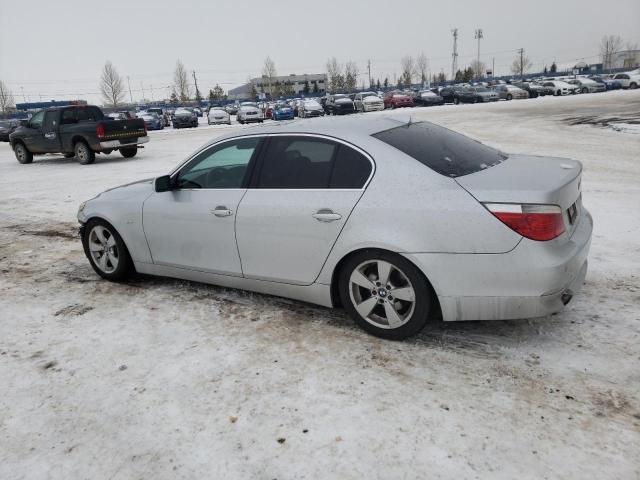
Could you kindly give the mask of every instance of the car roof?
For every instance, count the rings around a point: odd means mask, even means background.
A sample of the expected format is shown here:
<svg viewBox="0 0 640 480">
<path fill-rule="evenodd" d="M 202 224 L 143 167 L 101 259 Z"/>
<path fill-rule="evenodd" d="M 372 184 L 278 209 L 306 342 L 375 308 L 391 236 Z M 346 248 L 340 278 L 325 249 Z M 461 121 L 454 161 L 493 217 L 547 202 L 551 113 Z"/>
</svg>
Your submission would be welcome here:
<svg viewBox="0 0 640 480">
<path fill-rule="evenodd" d="M 368 118 L 353 115 L 339 118 L 334 117 L 328 118 L 303 119 L 295 121 L 278 123 L 245 128 L 241 133 L 230 134 L 219 137 L 209 142 L 208 145 L 227 139 L 245 135 L 268 134 L 313 134 L 334 137 L 358 144 L 359 140 L 368 139 L 373 134 L 407 124 L 410 120 L 410 116 L 372 116 Z"/>
</svg>

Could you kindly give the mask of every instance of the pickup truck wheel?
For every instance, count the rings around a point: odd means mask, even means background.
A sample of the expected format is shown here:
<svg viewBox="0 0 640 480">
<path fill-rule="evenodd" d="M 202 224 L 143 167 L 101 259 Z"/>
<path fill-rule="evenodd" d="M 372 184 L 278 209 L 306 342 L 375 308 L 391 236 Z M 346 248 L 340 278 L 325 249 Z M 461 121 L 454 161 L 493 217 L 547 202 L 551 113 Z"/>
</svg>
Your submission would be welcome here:
<svg viewBox="0 0 640 480">
<path fill-rule="evenodd" d="M 77 142 L 74 147 L 75 156 L 79 161 L 81 165 L 93 164 L 95 160 L 95 154 L 87 144 L 83 142 Z"/>
<path fill-rule="evenodd" d="M 32 163 L 33 159 L 33 154 L 21 143 L 17 143 L 14 148 L 14 151 L 17 161 L 22 164 L 27 164 Z"/>
<path fill-rule="evenodd" d="M 134 157 L 137 153 L 137 145 L 133 147 L 121 148 L 120 150 L 120 154 L 125 158 L 130 158 Z"/>
</svg>

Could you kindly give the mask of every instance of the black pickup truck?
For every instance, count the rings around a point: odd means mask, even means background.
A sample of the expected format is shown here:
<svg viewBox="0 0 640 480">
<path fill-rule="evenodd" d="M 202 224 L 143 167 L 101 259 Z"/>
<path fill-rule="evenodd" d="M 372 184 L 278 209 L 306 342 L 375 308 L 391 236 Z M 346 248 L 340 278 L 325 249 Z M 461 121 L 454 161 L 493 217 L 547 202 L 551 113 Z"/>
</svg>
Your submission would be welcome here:
<svg viewBox="0 0 640 480">
<path fill-rule="evenodd" d="M 33 162 L 33 155 L 49 153 L 62 153 L 66 158 L 76 157 L 82 165 L 94 163 L 96 153 L 108 154 L 118 149 L 123 157 L 128 158 L 135 156 L 139 145 L 149 140 L 143 119 L 114 120 L 104 116 L 99 107 L 87 105 L 48 108 L 37 112 L 28 120 L 21 121 L 21 125 L 9 136 L 10 142 L 18 161 L 23 164 Z"/>
</svg>

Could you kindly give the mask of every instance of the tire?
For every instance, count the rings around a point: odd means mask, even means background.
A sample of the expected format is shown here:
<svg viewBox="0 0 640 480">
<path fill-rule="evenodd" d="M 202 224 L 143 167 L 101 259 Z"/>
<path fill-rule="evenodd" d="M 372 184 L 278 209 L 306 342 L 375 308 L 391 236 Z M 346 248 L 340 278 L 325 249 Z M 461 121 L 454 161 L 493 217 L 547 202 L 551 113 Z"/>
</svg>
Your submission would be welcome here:
<svg viewBox="0 0 640 480">
<path fill-rule="evenodd" d="M 429 319 L 433 303 L 431 289 L 423 274 L 407 259 L 397 254 L 386 251 L 370 249 L 361 251 L 348 258 L 340 270 L 338 287 L 342 303 L 349 314 L 360 327 L 369 333 L 384 339 L 401 340 L 416 334 L 425 327 Z M 385 284 L 379 283 L 380 275 L 386 275 L 378 269 L 380 265 L 389 270 Z M 394 298 L 394 291 L 399 295 L 401 290 L 404 299 Z M 388 313 L 396 320 L 389 320 Z M 398 326 L 389 326 L 395 321 Z"/>
<path fill-rule="evenodd" d="M 85 227 L 82 242 L 84 251 L 94 271 L 100 276 L 110 281 L 120 281 L 126 279 L 134 272 L 133 263 L 129 253 L 122 239 L 114 227 L 104 220 L 96 218 L 88 221 Z M 109 249 L 105 254 L 105 248 Z"/>
<path fill-rule="evenodd" d="M 73 158 L 75 155 L 75 153 L 64 153 L 64 158 Z"/>
<path fill-rule="evenodd" d="M 454 97 L 453 102 L 456 106 L 457 105 L 461 102 L 460 101 L 459 99 Z"/>
<path fill-rule="evenodd" d="M 95 160 L 95 153 L 84 141 L 79 141 L 74 145 L 75 157 L 79 160 L 80 164 L 84 165 L 93 164 Z"/>
<path fill-rule="evenodd" d="M 121 155 L 125 158 L 133 158 L 137 153 L 138 149 L 137 145 L 133 147 L 122 148 L 119 150 Z"/>
<path fill-rule="evenodd" d="M 24 144 L 20 143 L 16 143 L 14 147 L 14 153 L 19 163 L 24 164 L 28 164 L 32 163 L 33 159 L 33 155 L 27 148 Z"/>
<path fill-rule="evenodd" d="M 581 92 L 581 93 L 585 94 L 590 92 L 589 91 L 588 88 L 583 88 Z"/>
<path fill-rule="evenodd" d="M 638 84 L 635 82 L 631 83 L 630 82 L 629 89 L 636 89 L 638 88 Z"/>
<path fill-rule="evenodd" d="M 509 93 L 506 97 L 507 102 L 508 101 L 511 101 L 513 98 L 514 97 L 510 94 Z"/>
</svg>

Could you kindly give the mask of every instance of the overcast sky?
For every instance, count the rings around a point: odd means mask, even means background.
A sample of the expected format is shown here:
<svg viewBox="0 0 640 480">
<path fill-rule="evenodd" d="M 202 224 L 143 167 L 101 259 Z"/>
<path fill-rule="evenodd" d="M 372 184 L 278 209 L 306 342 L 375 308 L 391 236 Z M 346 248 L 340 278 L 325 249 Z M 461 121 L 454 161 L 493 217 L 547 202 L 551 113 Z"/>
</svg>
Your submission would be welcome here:
<svg viewBox="0 0 640 480">
<path fill-rule="evenodd" d="M 490 66 L 494 58 L 496 74 L 507 74 L 517 48 L 523 47 L 537 70 L 554 61 L 562 63 L 583 59 L 589 63 L 598 61 L 599 43 L 604 34 L 619 34 L 625 42 L 640 43 L 640 0 L 536 0 L 530 1 L 478 0 L 393 2 L 380 0 L 359 1 L 225 0 L 101 0 L 0 0 L 0 77 L 12 90 L 17 102 L 26 101 L 78 98 L 100 103 L 97 85 L 105 60 L 111 60 L 123 77 L 129 76 L 134 99 L 142 98 L 142 89 L 147 97 L 166 98 L 176 60 L 180 58 L 188 69 L 196 71 L 199 87 L 204 92 L 218 83 L 226 90 L 244 82 L 248 77 L 260 75 L 264 59 L 268 54 L 275 62 L 278 74 L 324 73 L 327 57 L 336 56 L 340 62 L 355 60 L 365 80 L 367 59 L 371 59 L 372 77 L 382 79 L 400 74 L 400 57 L 424 52 L 430 60 L 430 71 L 451 74 L 452 28 L 459 29 L 459 67 L 467 66 L 476 56 L 475 29 L 482 27 L 481 60 Z"/>
</svg>

